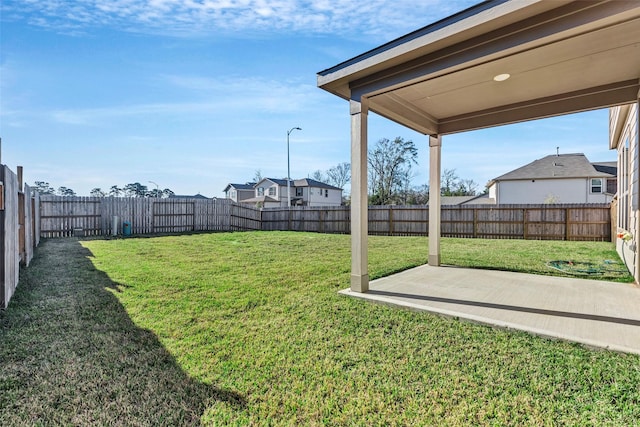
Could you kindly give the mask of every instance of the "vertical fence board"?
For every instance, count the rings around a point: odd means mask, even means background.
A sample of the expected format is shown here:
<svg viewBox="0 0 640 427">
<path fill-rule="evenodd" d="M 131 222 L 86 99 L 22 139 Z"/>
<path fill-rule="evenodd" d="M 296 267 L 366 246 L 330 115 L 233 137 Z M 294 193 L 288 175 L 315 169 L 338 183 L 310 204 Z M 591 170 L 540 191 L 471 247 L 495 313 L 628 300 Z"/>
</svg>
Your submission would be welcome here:
<svg viewBox="0 0 640 427">
<path fill-rule="evenodd" d="M 34 237 L 33 204 L 31 194 L 31 190 L 28 185 L 25 185 L 23 195 L 23 205 L 24 219 L 23 223 L 24 231 L 24 256 L 23 263 L 27 266 L 29 265 L 33 257 L 35 244 Z"/>
<path fill-rule="evenodd" d="M 0 230 L 3 237 L 2 247 L 3 251 L 0 263 L 0 307 L 6 308 L 18 284 L 20 255 L 19 250 L 19 235 L 18 208 L 18 180 L 17 175 L 4 165 L 0 165 L 0 178 L 3 183 L 4 195 L 3 193 L 4 205 L 4 209 L 0 211 Z"/>
</svg>

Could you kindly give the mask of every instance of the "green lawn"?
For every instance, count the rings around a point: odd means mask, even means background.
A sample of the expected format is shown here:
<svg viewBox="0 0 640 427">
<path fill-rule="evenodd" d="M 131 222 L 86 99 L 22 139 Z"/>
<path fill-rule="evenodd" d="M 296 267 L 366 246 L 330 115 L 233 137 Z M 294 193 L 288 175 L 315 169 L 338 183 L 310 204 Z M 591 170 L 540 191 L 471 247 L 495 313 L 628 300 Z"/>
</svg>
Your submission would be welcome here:
<svg viewBox="0 0 640 427">
<path fill-rule="evenodd" d="M 21 272 L 21 284 L 8 310 L 0 315 L 0 425 L 357 425 L 640 425 L 640 356 L 588 349 L 581 346 L 375 304 L 338 295 L 337 290 L 348 287 L 350 268 L 350 236 L 279 232 L 253 232 L 104 240 L 44 240 L 31 266 Z M 570 257 L 577 262 L 619 261 L 611 244 L 443 239 L 443 263 L 560 275 L 545 263 Z M 427 251 L 426 238 L 374 237 L 370 239 L 370 273 L 373 278 L 424 263 Z M 624 281 L 630 278 L 614 271 L 610 278 Z"/>
</svg>

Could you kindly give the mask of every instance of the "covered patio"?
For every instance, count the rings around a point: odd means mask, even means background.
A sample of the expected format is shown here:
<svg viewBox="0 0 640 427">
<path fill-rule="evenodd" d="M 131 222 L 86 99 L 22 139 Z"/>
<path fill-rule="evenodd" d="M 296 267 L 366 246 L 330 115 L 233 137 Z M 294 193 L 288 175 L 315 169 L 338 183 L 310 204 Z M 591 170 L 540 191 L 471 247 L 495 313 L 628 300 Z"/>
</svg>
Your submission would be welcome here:
<svg viewBox="0 0 640 427">
<path fill-rule="evenodd" d="M 633 284 L 537 275 L 500 271 L 470 269 L 450 266 L 436 267 L 425 265 L 372 281 L 368 293 L 355 292 L 348 289 L 340 293 L 376 302 L 416 310 L 421 310 L 488 325 L 525 331 L 545 337 L 576 342 L 589 346 L 631 353 L 640 354 L 640 288 Z"/>
<path fill-rule="evenodd" d="M 318 73 L 318 87 L 349 101 L 351 124 L 351 293 L 380 293 L 378 283 L 386 283 L 384 292 L 405 293 L 389 285 L 395 281 L 392 277 L 376 283 L 376 289 L 370 288 L 368 270 L 367 119 L 371 111 L 427 136 L 429 151 L 430 206 L 438 208 L 429 210 L 429 267 L 422 268 L 412 281 L 413 300 L 420 300 L 434 286 L 449 286 L 455 279 L 445 280 L 443 274 L 452 275 L 451 267 L 440 271 L 440 200 L 441 148 L 448 134 L 639 102 L 640 98 L 640 3 L 633 1 L 600 1 L 488 0 Z M 640 257 L 636 257 L 633 274 L 637 282 L 640 277 Z M 479 286 L 474 274 L 467 274 L 468 283 L 460 286 Z M 640 221 L 636 222 L 634 235 L 640 235 Z M 631 179 L 638 180 L 637 162 Z M 495 295 L 489 294 L 485 303 L 491 303 Z M 545 276 L 540 285 L 553 280 Z M 640 304 L 636 303 L 634 310 L 640 314 Z M 634 199 L 634 210 L 639 206 Z"/>
</svg>

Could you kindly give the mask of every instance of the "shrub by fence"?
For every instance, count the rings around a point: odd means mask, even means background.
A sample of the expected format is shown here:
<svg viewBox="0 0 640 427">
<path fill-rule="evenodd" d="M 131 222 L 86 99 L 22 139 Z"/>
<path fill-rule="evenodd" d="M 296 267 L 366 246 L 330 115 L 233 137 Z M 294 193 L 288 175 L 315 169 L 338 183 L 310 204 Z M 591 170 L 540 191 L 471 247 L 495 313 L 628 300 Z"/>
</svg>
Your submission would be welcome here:
<svg viewBox="0 0 640 427">
<path fill-rule="evenodd" d="M 124 222 L 128 223 L 130 233 L 135 235 L 203 231 L 220 231 L 261 230 L 260 211 L 254 208 L 234 203 L 226 199 L 196 199 L 178 198 L 158 199 L 154 198 L 78 197 L 67 197 L 44 195 L 40 197 L 41 209 L 41 229 L 40 233 L 41 237 L 102 236 L 122 233 Z"/>
<path fill-rule="evenodd" d="M 545 204 L 543 205 L 481 205 L 441 206 L 441 235 L 447 237 L 515 239 L 611 241 L 611 212 L 608 204 Z M 350 233 L 350 207 L 297 207 L 290 210 L 286 208 L 268 208 L 262 210 L 262 230 L 281 230 L 312 231 L 330 233 Z M 400 236 L 415 235 L 428 236 L 428 206 L 369 206 L 369 235 L 381 235 Z"/>
<path fill-rule="evenodd" d="M 0 259 L 0 308 L 6 308 L 18 285 L 19 275 L 19 267 L 21 263 L 28 266 L 33 257 L 34 249 L 39 243 L 40 238 L 39 231 L 39 199 L 37 194 L 33 194 L 28 185 L 22 185 L 22 167 L 18 168 L 17 174 L 4 165 L 0 165 L 0 234 L 2 242 L 2 255 Z"/>
</svg>

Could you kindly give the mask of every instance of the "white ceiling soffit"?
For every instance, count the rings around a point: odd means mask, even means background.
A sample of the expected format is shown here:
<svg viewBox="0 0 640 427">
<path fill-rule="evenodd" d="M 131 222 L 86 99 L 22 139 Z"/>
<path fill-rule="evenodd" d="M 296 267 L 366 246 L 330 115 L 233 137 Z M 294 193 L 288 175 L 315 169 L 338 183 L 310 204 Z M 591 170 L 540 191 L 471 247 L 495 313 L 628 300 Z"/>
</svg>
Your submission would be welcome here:
<svg viewBox="0 0 640 427">
<path fill-rule="evenodd" d="M 486 2 L 360 56 L 319 73 L 318 86 L 345 99 L 367 98 L 372 111 L 424 134 L 446 134 L 628 103 L 637 100 L 640 86 L 640 1 L 556 1 L 497 0 Z M 506 80 L 496 82 L 493 77 L 508 73 Z"/>
</svg>

